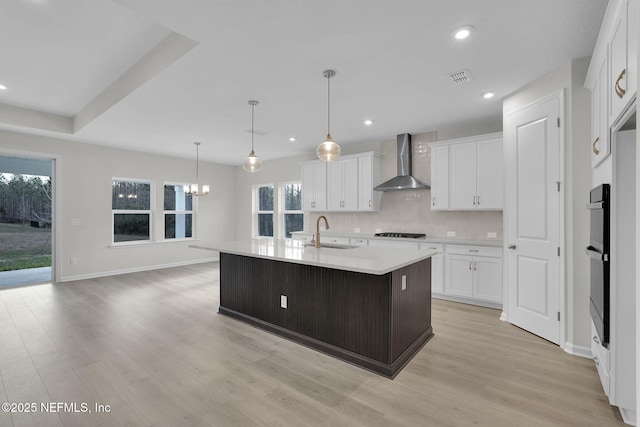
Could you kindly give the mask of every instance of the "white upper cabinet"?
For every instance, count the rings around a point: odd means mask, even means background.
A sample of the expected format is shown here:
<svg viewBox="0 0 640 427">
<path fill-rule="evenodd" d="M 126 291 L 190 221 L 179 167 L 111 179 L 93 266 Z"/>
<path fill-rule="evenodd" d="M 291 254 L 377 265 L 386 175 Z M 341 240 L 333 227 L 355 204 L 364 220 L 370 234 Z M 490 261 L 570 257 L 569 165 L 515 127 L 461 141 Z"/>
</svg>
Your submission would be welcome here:
<svg viewBox="0 0 640 427">
<path fill-rule="evenodd" d="M 358 158 L 344 158 L 333 161 L 328 164 L 327 186 L 328 190 L 328 211 L 356 211 L 358 207 Z"/>
<path fill-rule="evenodd" d="M 610 154 L 610 150 L 608 126 L 609 115 L 607 105 L 608 93 L 607 60 L 603 58 L 599 66 L 598 76 L 591 86 L 591 142 L 590 140 L 591 163 L 592 167 L 596 167 Z"/>
<path fill-rule="evenodd" d="M 503 177 L 503 147 L 502 138 L 478 141 L 477 146 L 477 190 L 476 209 L 503 209 L 504 204 Z"/>
<path fill-rule="evenodd" d="M 442 146 L 433 146 L 431 149 L 431 210 L 449 210 L 449 176 L 449 146 L 444 145 Z"/>
<path fill-rule="evenodd" d="M 321 161 L 315 161 L 311 162 L 307 162 L 302 165 L 302 210 L 307 211 L 326 211 L 327 205 L 327 167 L 325 162 Z"/>
<path fill-rule="evenodd" d="M 501 132 L 473 137 L 435 143 L 432 147 L 432 193 L 431 206 L 432 210 L 503 210 L 503 169 L 502 136 Z M 445 167 L 445 158 L 447 162 Z"/>
<path fill-rule="evenodd" d="M 380 208 L 381 192 L 372 189 L 380 183 L 380 157 L 374 153 L 367 153 L 362 155 L 358 156 L 358 211 L 378 211 Z"/>
<path fill-rule="evenodd" d="M 474 141 L 467 143 L 450 145 L 450 156 L 451 160 L 450 167 L 450 209 L 476 209 L 477 187 L 476 189 L 477 145 Z"/>
<path fill-rule="evenodd" d="M 608 87 L 610 108 L 609 117 L 609 125 L 613 124 L 625 109 L 636 93 L 637 79 L 637 0 L 621 0 L 618 5 L 613 22 L 613 31 L 610 39 L 609 58 L 609 72 Z"/>
<path fill-rule="evenodd" d="M 323 211 L 328 212 L 345 211 L 378 211 L 380 206 L 380 193 L 372 189 L 378 184 L 380 172 L 380 158 L 378 154 L 373 152 L 352 155 L 347 155 L 329 163 L 318 161 L 303 162 L 302 166 L 303 206 L 303 211 Z"/>
</svg>

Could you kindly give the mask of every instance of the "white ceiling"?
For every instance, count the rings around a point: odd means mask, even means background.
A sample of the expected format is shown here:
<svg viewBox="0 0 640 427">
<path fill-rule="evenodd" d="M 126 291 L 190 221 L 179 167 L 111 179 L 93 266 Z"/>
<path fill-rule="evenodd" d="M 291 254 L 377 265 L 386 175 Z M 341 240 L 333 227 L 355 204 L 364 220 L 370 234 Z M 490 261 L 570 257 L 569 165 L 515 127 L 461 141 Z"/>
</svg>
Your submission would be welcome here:
<svg viewBox="0 0 640 427">
<path fill-rule="evenodd" d="M 327 83 L 321 72 L 329 68 L 337 71 L 331 82 L 331 134 L 342 145 L 393 139 L 397 133 L 419 133 L 476 122 L 497 121 L 501 116 L 501 98 L 568 61 L 591 54 L 606 7 L 606 0 L 341 0 L 16 0 L 0 2 L 0 83 L 10 88 L 0 92 L 0 128 L 128 149 L 192 158 L 196 152 L 192 142 L 200 140 L 200 159 L 235 165 L 241 164 L 250 149 L 251 109 L 247 102 L 253 98 L 260 102 L 255 108 L 256 154 L 264 160 L 311 152 L 327 133 L 326 110 Z M 452 29 L 469 23 L 476 29 L 468 40 L 453 40 Z M 468 68 L 474 80 L 456 86 L 447 74 Z M 498 94 L 491 100 L 484 100 L 480 94 L 490 90 Z M 367 118 L 375 122 L 369 128 L 362 123 Z M 288 142 L 290 136 L 298 137 L 295 143 Z"/>
</svg>

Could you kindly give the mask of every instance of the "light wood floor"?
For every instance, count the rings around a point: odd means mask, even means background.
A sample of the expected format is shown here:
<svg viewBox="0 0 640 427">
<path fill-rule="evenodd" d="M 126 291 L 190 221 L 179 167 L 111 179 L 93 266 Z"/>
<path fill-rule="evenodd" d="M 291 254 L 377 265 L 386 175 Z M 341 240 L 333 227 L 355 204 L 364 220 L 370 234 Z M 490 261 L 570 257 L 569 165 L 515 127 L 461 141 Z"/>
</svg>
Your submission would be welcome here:
<svg viewBox="0 0 640 427">
<path fill-rule="evenodd" d="M 499 320 L 499 311 L 437 300 L 433 300 L 434 337 L 407 367 L 392 381 L 217 314 L 218 301 L 218 266 L 212 263 L 61 284 L 0 290 L 0 402 L 37 403 L 38 413 L 0 413 L 0 426 L 272 426 L 592 426 L 623 426 L 616 409 L 607 404 L 592 361 L 566 354 L 558 347 Z M 93 411 L 95 404 L 110 405 L 110 413 L 41 413 L 39 404 L 45 402 L 84 403 Z"/>
</svg>

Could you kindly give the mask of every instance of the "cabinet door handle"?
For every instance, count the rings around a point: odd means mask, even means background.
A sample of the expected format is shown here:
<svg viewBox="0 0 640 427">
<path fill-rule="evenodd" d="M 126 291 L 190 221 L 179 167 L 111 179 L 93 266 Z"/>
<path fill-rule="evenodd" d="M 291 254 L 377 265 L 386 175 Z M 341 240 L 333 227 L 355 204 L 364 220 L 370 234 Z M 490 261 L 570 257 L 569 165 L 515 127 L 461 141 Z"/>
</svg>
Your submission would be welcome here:
<svg viewBox="0 0 640 427">
<path fill-rule="evenodd" d="M 432 205 L 435 206 L 436 202 L 436 201 L 435 197 L 432 197 Z"/>
<path fill-rule="evenodd" d="M 626 92 L 626 90 L 621 88 L 619 84 L 626 72 L 626 69 L 623 69 L 616 80 L 615 85 L 615 92 L 621 100 L 624 96 Z"/>
<path fill-rule="evenodd" d="M 371 209 L 371 200 L 369 200 L 368 205 Z"/>
<path fill-rule="evenodd" d="M 600 342 L 597 336 L 593 336 L 593 341 L 598 344 L 600 344 Z"/>
<path fill-rule="evenodd" d="M 508 249 L 513 250 L 517 249 L 516 248 L 516 245 L 514 244 L 510 244 L 508 247 Z"/>
<path fill-rule="evenodd" d="M 593 358 L 594 362 L 595 362 L 596 366 L 599 366 L 599 361 L 597 356 Z"/>
<path fill-rule="evenodd" d="M 477 205 L 480 205 L 480 196 L 477 196 Z"/>
<path fill-rule="evenodd" d="M 476 271 L 477 271 L 477 261 L 475 261 L 473 262 L 474 266 L 473 270 Z"/>
<path fill-rule="evenodd" d="M 468 269 L 471 270 L 472 270 L 472 261 L 469 261 L 469 265 Z"/>
<path fill-rule="evenodd" d="M 476 205 L 476 196 L 473 196 L 473 205 Z"/>
<path fill-rule="evenodd" d="M 597 137 L 594 141 L 592 145 L 592 149 L 595 155 L 598 155 L 600 151 L 599 150 L 596 146 L 597 145 L 599 141 L 599 137 Z"/>
</svg>

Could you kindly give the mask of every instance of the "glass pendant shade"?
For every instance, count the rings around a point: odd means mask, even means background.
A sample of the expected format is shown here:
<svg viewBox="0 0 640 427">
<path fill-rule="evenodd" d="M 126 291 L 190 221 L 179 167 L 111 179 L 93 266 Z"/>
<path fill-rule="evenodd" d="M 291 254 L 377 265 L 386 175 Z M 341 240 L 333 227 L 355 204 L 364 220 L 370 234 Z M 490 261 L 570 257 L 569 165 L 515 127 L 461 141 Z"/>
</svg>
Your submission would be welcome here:
<svg viewBox="0 0 640 427">
<path fill-rule="evenodd" d="M 250 173 L 254 173 L 260 171 L 262 168 L 262 163 L 261 159 L 256 156 L 253 150 L 252 150 L 248 157 L 244 160 L 243 167 L 244 170 Z"/>
<path fill-rule="evenodd" d="M 339 145 L 332 140 L 331 135 L 327 135 L 327 139 L 323 142 L 318 145 L 316 152 L 318 158 L 326 162 L 330 162 L 336 160 L 341 154 L 341 149 Z"/>
<path fill-rule="evenodd" d="M 260 171 L 262 168 L 262 163 L 261 159 L 256 156 L 254 150 L 254 135 L 255 131 L 254 126 L 254 108 L 258 103 L 258 101 L 254 100 L 247 101 L 251 107 L 251 151 L 247 158 L 243 161 L 243 169 L 250 173 L 254 173 Z"/>
<path fill-rule="evenodd" d="M 324 70 L 323 75 L 327 80 L 327 135 L 326 140 L 318 145 L 316 151 L 317 157 L 325 162 L 330 162 L 336 160 L 341 154 L 341 148 L 332 138 L 330 134 L 330 108 L 331 104 L 330 99 L 330 79 L 335 76 L 335 70 Z"/>
</svg>

